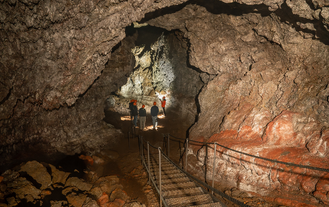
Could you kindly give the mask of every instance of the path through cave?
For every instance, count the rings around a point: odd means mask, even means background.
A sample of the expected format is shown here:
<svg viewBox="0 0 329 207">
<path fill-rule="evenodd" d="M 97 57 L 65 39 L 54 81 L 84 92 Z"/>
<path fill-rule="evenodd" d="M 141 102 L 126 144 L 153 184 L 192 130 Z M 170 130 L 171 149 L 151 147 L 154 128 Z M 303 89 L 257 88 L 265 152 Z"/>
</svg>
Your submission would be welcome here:
<svg viewBox="0 0 329 207">
<path fill-rule="evenodd" d="M 185 139 L 187 130 L 190 127 L 187 121 L 178 116 L 179 113 L 172 109 L 169 109 L 165 118 L 161 113 L 158 120 L 158 130 L 153 130 L 151 116 L 147 114 L 146 125 L 147 130 L 143 131 L 138 127 L 135 130 L 135 134 L 130 134 L 130 138 L 128 141 L 129 132 L 133 133 L 132 123 L 130 120 L 120 121 L 120 128 L 121 126 L 125 135 L 118 147 L 113 148 L 109 147 L 109 151 L 114 151 L 118 153 L 119 157 L 106 166 L 104 166 L 104 172 L 103 176 L 107 174 L 117 174 L 122 182 L 126 191 L 131 197 L 136 199 L 147 206 L 151 206 L 157 205 L 154 201 L 150 201 L 149 197 L 146 196 L 142 190 L 144 186 L 141 185 L 141 181 L 145 186 L 147 180 L 139 177 L 135 178 L 131 176 L 131 172 L 135 170 L 139 167 L 141 167 L 141 163 L 138 145 L 138 137 L 142 136 L 145 141 L 149 141 L 154 146 L 164 148 L 163 139 L 163 134 L 169 133 Z M 172 151 L 172 157 L 178 161 L 180 153 L 179 153 L 177 144 L 172 143 L 171 149 Z M 105 111 L 106 116 L 104 120 L 109 122 L 113 113 Z M 144 175 L 146 172 L 144 169 Z"/>
<path fill-rule="evenodd" d="M 108 150 L 119 154 L 118 158 L 110 161 L 108 164 L 96 165 L 91 168 L 103 176 L 117 174 L 124 185 L 124 189 L 128 194 L 128 195 L 142 203 L 146 204 L 146 206 L 158 206 L 158 196 L 154 188 L 152 196 L 146 194 L 143 190 L 147 184 L 147 177 L 137 176 L 132 176 L 132 172 L 142 168 L 142 173 L 147 174 L 146 170 L 142 167 L 140 157 L 140 152 L 138 148 L 138 137 L 142 136 L 144 140 L 148 142 L 155 147 L 161 147 L 165 151 L 167 150 L 166 141 L 163 136 L 169 133 L 178 138 L 185 139 L 187 132 L 190 127 L 187 120 L 181 118 L 178 112 L 173 109 L 169 109 L 165 118 L 161 113 L 158 120 L 159 128 L 156 130 L 152 129 L 152 122 L 150 114 L 147 116 L 146 125 L 147 130 L 141 131 L 138 127 L 133 130 L 133 125 L 130 120 L 120 121 L 117 126 L 123 130 L 125 137 L 120 142 L 119 147 L 112 148 L 109 146 Z M 235 198 L 241 200 L 250 206 L 277 207 L 277 204 L 271 203 L 258 197 L 243 197 L 245 196 L 235 189 L 226 188 L 229 192 L 235 194 Z M 170 158 L 179 165 L 184 151 L 182 148 L 184 148 L 184 141 L 179 142 L 172 140 L 170 146 Z M 230 201 L 226 200 L 219 196 L 217 197 L 228 207 L 236 207 L 237 205 Z M 105 110 L 106 117 L 104 119 L 105 122 L 111 122 L 111 118 L 113 118 L 113 113 Z M 225 189 L 226 183 L 222 183 L 222 189 Z M 134 135 L 130 134 L 130 139 L 128 140 L 129 133 L 136 133 Z M 190 160 L 191 162 L 195 162 L 194 160 Z M 125 117 L 129 117 L 127 114 L 127 116 L 123 115 Z"/>
</svg>

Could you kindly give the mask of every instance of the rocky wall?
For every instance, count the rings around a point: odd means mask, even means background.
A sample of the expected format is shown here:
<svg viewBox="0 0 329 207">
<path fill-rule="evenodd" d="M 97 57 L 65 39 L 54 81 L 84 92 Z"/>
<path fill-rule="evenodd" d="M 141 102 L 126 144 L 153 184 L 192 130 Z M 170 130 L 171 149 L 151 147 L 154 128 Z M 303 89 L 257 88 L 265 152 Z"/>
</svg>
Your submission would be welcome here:
<svg viewBox="0 0 329 207">
<path fill-rule="evenodd" d="M 106 128 L 106 124 L 101 122 L 104 117 L 104 94 L 92 94 L 100 92 L 100 86 L 96 83 L 111 55 L 112 50 L 125 36 L 125 27 L 142 18 L 145 13 L 171 5 L 179 4 L 185 1 L 156 2 L 150 1 L 98 1 L 67 1 L 13 0 L 0 2 L 0 35 L 1 39 L 0 48 L 1 59 L 0 64 L 1 75 L 0 100 L 0 152 L 3 158 L 1 162 L 11 159 L 10 155 L 30 146 L 45 144 L 39 151 L 53 152 L 58 151 L 66 153 L 77 153 L 85 150 L 99 148 L 98 144 L 89 148 L 87 143 L 105 135 L 112 141 L 119 136 L 116 130 Z M 123 65 L 120 74 L 114 75 L 116 71 L 112 71 L 109 81 L 111 87 L 103 90 L 108 95 L 115 90 L 122 84 L 119 80 L 127 74 Z M 98 131 L 105 131 L 98 135 L 94 133 Z"/>
<path fill-rule="evenodd" d="M 199 95 L 200 111 L 198 120 L 190 130 L 190 139 L 218 143 L 235 150 L 271 159 L 329 169 L 328 160 L 328 140 L 327 136 L 329 111 L 328 94 L 329 73 L 328 62 L 328 40 L 323 34 L 328 34 L 325 17 L 327 5 L 313 3 L 313 7 L 302 1 L 295 2 L 288 1 L 279 3 L 279 8 L 272 13 L 263 4 L 251 9 L 247 6 L 238 7 L 234 4 L 226 9 L 236 9 L 232 14 L 217 11 L 206 4 L 189 5 L 174 14 L 166 15 L 150 20 L 149 24 L 163 27 L 167 29 L 180 29 L 190 41 L 189 56 L 190 64 L 213 76 Z M 313 171 L 281 165 L 278 166 L 221 148 L 218 154 L 215 170 L 219 189 L 225 182 L 228 189 L 236 188 L 249 193 L 249 196 L 260 195 L 283 205 L 292 206 L 308 205 L 313 206 L 328 204 L 328 189 L 322 185 L 327 182 L 327 173 L 320 171 Z M 206 172 L 209 180 L 213 167 L 213 152 L 206 155 L 206 148 L 190 147 L 194 151 L 189 157 L 195 161 L 190 170 L 202 178 Z M 218 10 L 224 11 L 225 7 Z M 312 26 L 311 30 L 306 27 Z"/>
</svg>

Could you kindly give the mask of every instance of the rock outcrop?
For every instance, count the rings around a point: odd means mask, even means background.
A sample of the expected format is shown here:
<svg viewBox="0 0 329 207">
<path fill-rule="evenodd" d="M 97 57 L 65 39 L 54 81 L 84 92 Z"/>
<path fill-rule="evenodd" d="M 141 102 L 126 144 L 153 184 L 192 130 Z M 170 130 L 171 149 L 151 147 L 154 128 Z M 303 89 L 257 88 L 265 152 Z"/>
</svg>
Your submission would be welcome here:
<svg viewBox="0 0 329 207">
<path fill-rule="evenodd" d="M 95 180 L 95 172 L 87 171 L 87 175 L 92 174 L 94 179 L 85 180 L 74 176 L 71 173 L 59 170 L 53 165 L 44 163 L 42 164 L 36 161 L 29 161 L 29 162 L 21 164 L 19 171 L 12 169 L 8 170 L 1 175 L 0 190 L 0 202 L 2 207 L 10 207 L 18 205 L 29 205 L 52 206 L 96 207 L 101 206 L 123 206 L 128 207 L 132 206 L 139 207 L 145 207 L 145 205 L 132 200 L 123 189 L 123 188 L 118 177 L 114 175 L 97 178 Z"/>
<path fill-rule="evenodd" d="M 327 38 L 321 35 L 325 30 L 314 27 L 310 32 L 306 27 L 308 20 L 314 20 L 314 12 L 305 1 L 302 5 L 288 1 L 279 6 L 283 8 L 267 16 L 263 6 L 258 11 L 246 12 L 240 15 L 216 13 L 207 6 L 189 5 L 179 11 L 149 20 L 149 24 L 163 27 L 169 30 L 180 29 L 191 43 L 189 54 L 190 63 L 204 72 L 215 75 L 202 90 L 199 95 L 200 111 L 198 120 L 190 129 L 190 138 L 195 140 L 218 143 L 235 150 L 270 159 L 328 169 L 328 140 L 327 135 L 328 127 L 329 91 L 328 87 L 329 73 L 328 63 L 329 50 Z M 236 153 L 222 148 L 218 154 L 219 160 L 215 168 L 217 183 L 229 182 L 228 188 L 235 187 L 252 195 L 260 195 L 270 200 L 289 206 L 309 205 L 314 206 L 328 204 L 327 192 L 316 184 L 326 182 L 327 174 L 322 171 L 301 169 L 297 167 L 279 166 Z M 197 159 L 191 170 L 201 177 L 207 172 L 212 172 L 213 164 L 213 156 L 210 151 L 206 160 L 205 148 L 194 148 L 194 155 Z M 282 12 L 290 9 L 299 16 L 283 16 Z M 292 28 L 289 23 L 300 25 Z M 322 8 L 321 12 L 325 12 L 326 8 Z M 206 167 L 201 170 L 198 166 Z"/>
<path fill-rule="evenodd" d="M 121 135 L 114 129 L 105 129 L 101 123 L 104 116 L 104 106 L 106 98 L 124 84 L 127 66 L 131 66 L 131 62 L 127 61 L 120 66 L 119 71 L 112 70 L 102 81 L 98 80 L 110 57 L 112 50 L 125 38 L 125 28 L 134 22 L 143 18 L 146 13 L 169 6 L 186 2 L 182 0 L 154 2 L 150 1 L 114 1 L 110 0 L 102 1 L 97 0 L 91 1 L 68 2 L 64 1 L 14 1 L 0 1 L 1 61 L 0 66 L 1 70 L 0 105 L 1 144 L 0 151 L 1 155 L 6 155 L 1 162 L 8 162 L 11 158 L 7 155 L 14 154 L 27 146 L 44 145 L 40 148 L 47 148 L 49 153 L 58 151 L 71 154 L 83 152 L 83 150 L 94 151 L 101 146 L 89 146 L 87 143 L 91 136 L 102 137 L 106 134 L 107 140 L 113 144 Z M 97 131 L 104 131 L 100 136 Z M 125 57 L 131 61 L 129 54 Z"/>
</svg>

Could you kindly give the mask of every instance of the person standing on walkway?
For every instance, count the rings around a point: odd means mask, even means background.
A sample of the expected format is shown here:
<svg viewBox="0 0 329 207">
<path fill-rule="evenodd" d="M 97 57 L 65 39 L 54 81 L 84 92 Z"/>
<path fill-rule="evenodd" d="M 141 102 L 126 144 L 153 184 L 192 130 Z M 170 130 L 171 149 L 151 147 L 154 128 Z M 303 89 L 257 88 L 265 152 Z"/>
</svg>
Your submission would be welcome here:
<svg viewBox="0 0 329 207">
<path fill-rule="evenodd" d="M 140 127 L 141 130 L 144 130 L 145 126 L 146 118 L 146 114 L 145 105 L 142 105 L 142 108 L 139 109 L 139 113 Z"/>
<path fill-rule="evenodd" d="M 165 117 L 166 115 L 165 108 L 166 104 L 166 100 L 164 95 L 162 100 L 159 101 L 161 101 L 161 105 L 163 109 L 164 115 Z"/>
<path fill-rule="evenodd" d="M 132 110 L 134 102 L 134 100 L 132 99 L 129 104 L 130 115 L 131 121 L 132 119 Z"/>
<path fill-rule="evenodd" d="M 133 121 L 134 127 L 137 127 L 137 123 L 138 115 L 137 103 L 135 102 L 133 103 L 132 112 L 132 116 L 134 117 Z"/>
<path fill-rule="evenodd" d="M 151 108 L 151 113 L 153 125 L 153 129 L 156 129 L 157 131 L 157 116 L 159 112 L 159 110 L 157 106 L 156 107 L 156 102 L 154 102 L 152 107 Z"/>
</svg>

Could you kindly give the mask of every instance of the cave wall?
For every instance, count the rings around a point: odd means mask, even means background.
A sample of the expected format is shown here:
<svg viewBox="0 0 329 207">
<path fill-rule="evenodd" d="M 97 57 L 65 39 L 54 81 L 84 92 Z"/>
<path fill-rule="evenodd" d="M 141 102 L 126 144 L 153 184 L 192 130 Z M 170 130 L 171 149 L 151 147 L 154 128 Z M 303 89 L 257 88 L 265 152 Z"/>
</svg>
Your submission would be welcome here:
<svg viewBox="0 0 329 207">
<path fill-rule="evenodd" d="M 248 113 L 248 109 L 240 105 L 250 104 L 249 109 L 260 114 L 268 112 L 272 115 L 259 126 L 258 133 L 262 137 L 266 124 L 284 110 L 290 110 L 304 112 L 306 116 L 319 120 L 324 127 L 328 127 L 327 119 L 328 115 L 327 109 L 328 83 L 328 47 L 321 42 L 310 38 L 305 39 L 302 34 L 291 28 L 288 24 L 280 22 L 278 17 L 267 16 L 263 18 L 261 14 L 251 13 L 240 16 L 224 15 L 226 14 L 216 15 L 212 14 L 203 7 L 195 6 L 190 6 L 174 14 L 167 15 L 148 21 L 149 24 L 163 27 L 167 29 L 180 29 L 185 32 L 186 37 L 191 41 L 189 56 L 190 63 L 204 72 L 217 75 L 201 93 L 199 98 L 201 109 L 198 122 L 191 130 L 191 138 L 202 136 L 208 138 L 213 134 L 229 129 L 238 130 L 241 123 L 246 117 L 233 114 L 230 112 L 239 110 L 238 106 Z M 234 119 L 239 116 L 239 120 Z"/>
<path fill-rule="evenodd" d="M 13 0 L 0 2 L 0 19 L 1 55 L 0 68 L 1 72 L 0 103 L 0 138 L 1 142 L 0 151 L 3 158 L 0 162 L 10 161 L 10 155 L 20 150 L 20 146 L 34 145 L 38 143 L 52 144 L 50 151 L 59 151 L 67 153 L 83 152 L 86 139 L 81 138 L 91 135 L 95 128 L 105 126 L 97 124 L 104 118 L 104 99 L 99 100 L 95 95 L 88 95 L 95 81 L 101 74 L 111 55 L 111 51 L 125 36 L 125 27 L 142 18 L 144 14 L 166 6 L 178 4 L 185 1 L 156 2 L 148 1 L 88 1 L 68 1 Z M 112 84 L 117 86 L 121 84 L 119 79 L 111 79 L 119 82 Z"/>
<path fill-rule="evenodd" d="M 147 12 L 148 24 L 169 30 L 180 30 L 189 43 L 189 64 L 201 71 L 201 78 L 207 84 L 198 96 L 199 112 L 198 120 L 189 131 L 191 139 L 224 142 L 234 148 L 288 161 L 309 162 L 316 166 L 328 167 L 328 98 L 329 94 L 328 79 L 328 42 L 329 4 L 323 0 L 303 1 L 278 0 L 270 1 L 231 0 L 219 1 L 190 1 L 190 5 L 184 6 L 184 0 L 168 1 L 118 1 L 114 0 L 102 1 L 67 1 L 11 0 L 0 2 L 0 55 L 1 84 L 0 91 L 0 124 L 1 156 L 5 157 L 17 150 L 17 146 L 39 143 L 47 143 L 52 145 L 53 149 L 68 153 L 83 151 L 89 138 L 93 135 L 97 128 L 103 128 L 104 134 L 110 132 L 116 137 L 116 129 L 109 129 L 99 121 L 103 118 L 104 98 L 115 88 L 122 84 L 130 63 L 124 68 L 117 68 L 121 75 L 104 70 L 113 49 L 125 36 L 125 27 L 136 21 L 141 20 Z M 264 181 L 265 193 L 294 191 L 302 196 L 293 199 L 317 204 L 321 201 L 328 204 L 328 189 L 325 178 L 326 174 L 317 173 L 317 180 L 277 173 L 270 176 L 274 179 Z M 221 178 L 221 172 L 232 178 L 231 184 L 249 192 L 259 193 L 260 188 L 255 188 L 256 179 L 269 177 L 270 171 L 259 171 L 256 177 L 250 166 L 240 164 L 223 157 L 221 167 L 216 168 L 218 182 Z M 182 9 L 163 16 L 160 15 L 168 12 L 168 6 L 179 5 Z M 204 155 L 204 149 L 194 149 L 199 163 Z M 111 82 L 107 92 L 101 92 L 107 81 Z M 109 72 L 108 77 L 102 77 L 101 71 Z M 230 171 L 231 166 L 238 166 L 238 170 Z M 272 145 L 272 150 L 262 151 Z M 293 182 L 288 178 L 295 178 Z"/>
<path fill-rule="evenodd" d="M 246 12 L 240 15 L 216 13 L 202 5 L 189 5 L 176 13 L 159 17 L 148 21 L 149 24 L 169 29 L 180 29 L 190 41 L 189 62 L 212 77 L 199 95 L 200 111 L 198 120 L 190 130 L 190 139 L 212 143 L 215 142 L 235 150 L 270 159 L 328 169 L 328 146 L 329 87 L 328 41 L 323 35 L 327 29 L 316 29 L 310 30 L 295 26 L 309 23 L 306 13 L 297 13 L 302 18 L 292 19 L 282 15 L 287 5 L 294 11 L 303 9 L 298 7 L 306 4 L 295 5 L 287 1 L 280 10 L 269 15 L 263 10 Z M 215 178 L 219 188 L 228 189 L 238 189 L 250 194 L 246 196 L 260 195 L 269 200 L 288 206 L 308 205 L 313 206 L 328 204 L 328 188 L 324 187 L 327 182 L 328 173 L 275 164 L 239 154 L 224 148 L 218 149 L 216 166 L 213 166 L 213 144 L 211 148 L 191 146 L 190 159 L 195 159 L 189 170 L 201 177 L 207 172 L 207 179 L 211 179 L 213 167 L 216 173 Z"/>
</svg>

